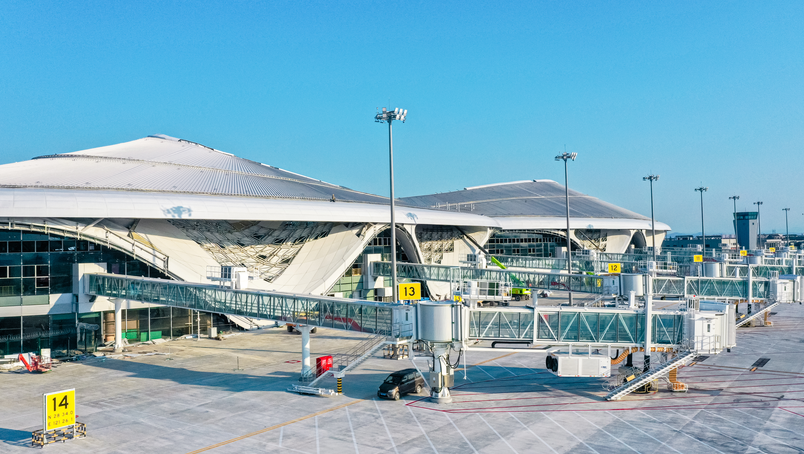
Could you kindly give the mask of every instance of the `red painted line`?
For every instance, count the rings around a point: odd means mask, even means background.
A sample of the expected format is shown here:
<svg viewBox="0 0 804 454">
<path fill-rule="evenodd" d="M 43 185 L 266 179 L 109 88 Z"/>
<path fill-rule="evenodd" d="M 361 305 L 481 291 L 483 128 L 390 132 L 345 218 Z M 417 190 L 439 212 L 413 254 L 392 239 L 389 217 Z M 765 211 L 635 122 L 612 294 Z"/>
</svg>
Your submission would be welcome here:
<svg viewBox="0 0 804 454">
<path fill-rule="evenodd" d="M 706 408 L 713 406 L 732 405 L 729 407 L 718 407 L 713 410 L 726 410 L 740 408 L 767 409 L 775 409 L 770 407 L 764 406 L 748 405 L 750 406 L 736 405 L 732 402 L 725 402 L 721 403 L 708 403 L 680 405 L 666 405 L 643 407 L 627 407 L 611 408 L 589 409 L 541 409 L 537 408 L 527 409 L 523 409 L 530 407 L 540 407 L 535 405 L 521 406 L 506 406 L 479 408 L 474 409 L 470 408 L 466 409 L 439 409 L 431 407 L 415 406 L 421 409 L 442 412 L 459 414 L 470 413 L 518 412 L 585 412 L 620 411 L 657 410 L 677 409 L 677 410 Z M 778 402 L 777 398 L 770 400 L 761 400 L 747 401 L 742 403 L 757 403 Z M 621 402 L 609 402 L 612 403 L 623 403 Z M 797 408 L 792 406 L 786 408 Z"/>
<path fill-rule="evenodd" d="M 791 411 L 786 408 L 782 407 L 777 407 L 780 409 L 788 412 L 798 416 L 804 417 L 804 415 L 801 414 L 796 412 Z"/>
</svg>

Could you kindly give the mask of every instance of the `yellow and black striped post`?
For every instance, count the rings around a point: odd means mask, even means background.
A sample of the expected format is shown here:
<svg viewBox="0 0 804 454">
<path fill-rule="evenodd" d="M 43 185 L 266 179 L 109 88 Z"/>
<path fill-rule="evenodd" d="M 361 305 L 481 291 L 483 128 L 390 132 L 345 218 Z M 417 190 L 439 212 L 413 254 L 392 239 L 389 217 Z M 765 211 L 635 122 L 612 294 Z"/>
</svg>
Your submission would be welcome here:
<svg viewBox="0 0 804 454">
<path fill-rule="evenodd" d="M 337 378 L 337 394 L 342 394 L 342 378 L 338 377 L 340 378 Z"/>
</svg>

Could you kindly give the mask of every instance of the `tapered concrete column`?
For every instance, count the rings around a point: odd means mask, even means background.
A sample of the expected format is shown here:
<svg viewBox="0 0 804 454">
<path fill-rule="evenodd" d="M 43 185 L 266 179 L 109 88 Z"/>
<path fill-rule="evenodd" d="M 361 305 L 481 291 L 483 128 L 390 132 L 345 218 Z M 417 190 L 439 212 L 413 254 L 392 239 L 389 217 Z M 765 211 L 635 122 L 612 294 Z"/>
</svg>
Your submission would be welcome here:
<svg viewBox="0 0 804 454">
<path fill-rule="evenodd" d="M 115 329 L 114 352 L 121 352 L 123 348 L 122 331 L 122 306 L 123 300 L 118 298 L 114 300 L 115 308 Z"/>
<path fill-rule="evenodd" d="M 310 355 L 310 332 L 312 327 L 308 325 L 295 327 L 301 332 L 302 338 L 302 364 L 301 377 L 303 378 L 311 376 L 312 374 Z"/>
</svg>

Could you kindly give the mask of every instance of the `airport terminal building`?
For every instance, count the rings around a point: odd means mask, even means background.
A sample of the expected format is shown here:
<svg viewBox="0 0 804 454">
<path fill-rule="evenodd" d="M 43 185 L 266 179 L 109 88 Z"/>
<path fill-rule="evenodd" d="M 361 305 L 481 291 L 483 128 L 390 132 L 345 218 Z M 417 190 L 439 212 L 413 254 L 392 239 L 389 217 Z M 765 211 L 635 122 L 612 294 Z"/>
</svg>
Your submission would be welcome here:
<svg viewBox="0 0 804 454">
<path fill-rule="evenodd" d="M 369 274 L 369 262 L 389 259 L 393 246 L 401 262 L 459 265 L 482 247 L 497 255 L 555 256 L 566 243 L 565 188 L 551 180 L 532 180 L 466 188 L 460 191 L 397 199 L 397 245 L 390 245 L 388 198 L 361 192 L 246 159 L 185 140 L 158 135 L 120 144 L 63 154 L 41 156 L 27 161 L 0 166 L 0 351 L 4 355 L 50 347 L 57 357 L 59 351 L 90 351 L 114 334 L 114 307 L 107 301 L 80 300 L 77 280 L 83 272 L 104 272 L 211 284 L 223 265 L 248 269 L 249 288 L 386 301 L 390 299 L 390 282 Z M 651 219 L 584 194 L 569 190 L 572 249 L 618 252 L 651 245 Z M 180 309 L 130 302 L 123 314 L 125 337 L 136 341 L 206 332 L 211 326 L 245 321 Z M 425 283 L 425 293 L 434 300 L 448 297 L 442 284 Z M 663 239 L 670 226 L 656 222 L 657 243 Z"/>
</svg>

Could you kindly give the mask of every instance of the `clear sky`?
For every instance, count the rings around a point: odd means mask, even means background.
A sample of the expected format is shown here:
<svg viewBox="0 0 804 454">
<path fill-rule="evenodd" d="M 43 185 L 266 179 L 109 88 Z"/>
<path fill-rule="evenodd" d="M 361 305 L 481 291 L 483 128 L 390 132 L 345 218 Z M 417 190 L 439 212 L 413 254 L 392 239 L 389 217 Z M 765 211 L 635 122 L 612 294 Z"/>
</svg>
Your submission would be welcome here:
<svg viewBox="0 0 804 454">
<path fill-rule="evenodd" d="M 752 209 L 752 201 L 762 200 L 762 230 L 784 232 L 784 207 L 790 207 L 790 232 L 804 232 L 804 1 L 776 1 L 404 2 L 199 1 L 67 2 L 3 1 L 0 5 L 0 163 L 118 143 L 160 133 L 191 140 L 244 157 L 366 192 L 388 195 L 387 127 L 372 122 L 377 106 L 408 108 L 408 122 L 394 126 L 397 196 L 418 195 L 504 181 L 549 178 L 563 183 L 563 165 L 553 157 L 565 149 L 579 154 L 571 165 L 569 187 L 650 216 L 649 187 L 641 178 L 651 173 L 662 175 L 656 186 L 656 217 L 678 232 L 700 232 L 700 202 L 695 187 L 705 185 L 706 232 L 731 233 L 731 195 L 739 194 L 738 210 Z"/>
</svg>

